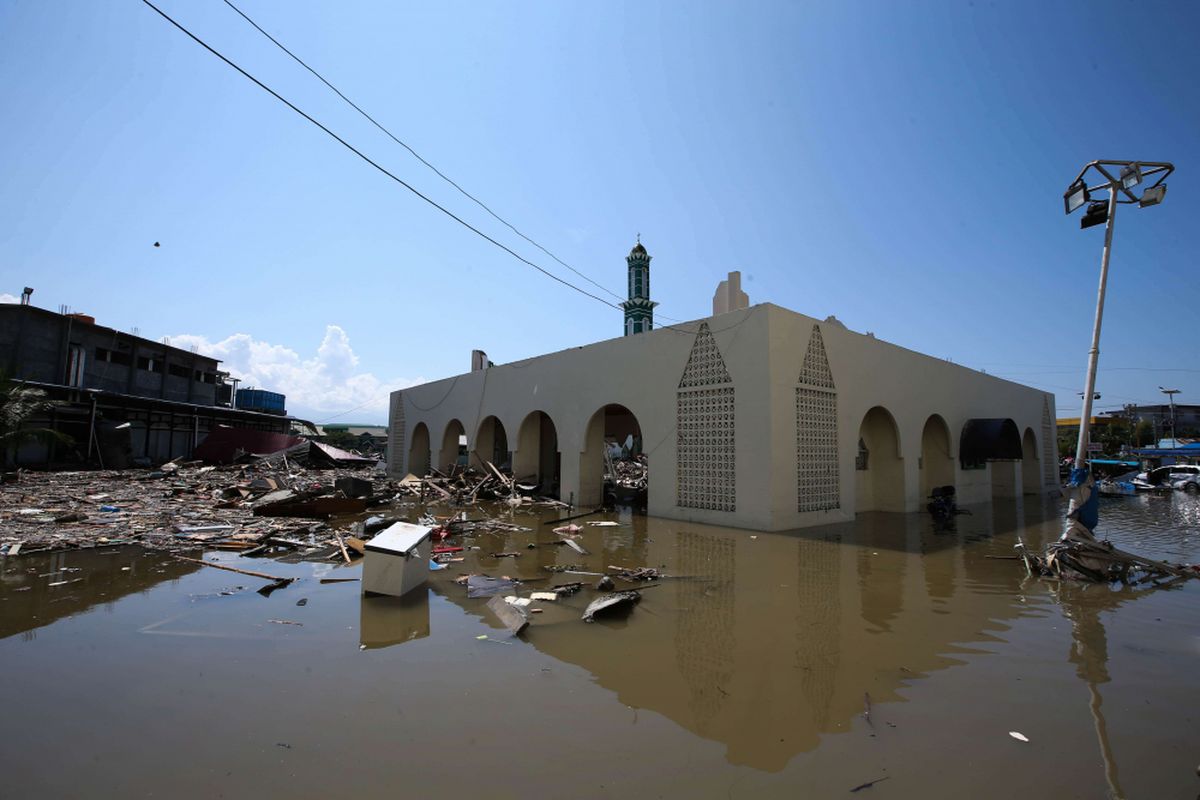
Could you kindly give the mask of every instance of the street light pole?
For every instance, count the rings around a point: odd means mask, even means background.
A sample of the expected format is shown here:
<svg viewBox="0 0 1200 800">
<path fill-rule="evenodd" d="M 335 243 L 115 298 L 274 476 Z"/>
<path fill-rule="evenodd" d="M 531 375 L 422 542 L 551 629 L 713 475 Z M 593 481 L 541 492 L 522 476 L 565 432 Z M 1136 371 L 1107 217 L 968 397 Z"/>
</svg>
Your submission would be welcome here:
<svg viewBox="0 0 1200 800">
<path fill-rule="evenodd" d="M 1180 389 L 1169 389 L 1159 386 L 1161 392 L 1168 395 L 1170 406 L 1170 415 L 1172 435 L 1172 444 L 1173 448 L 1178 448 L 1176 430 L 1176 421 L 1174 401 L 1174 395 L 1180 393 Z"/>
<path fill-rule="evenodd" d="M 1116 185 L 1110 185 L 1109 189 L 1110 193 L 1104 245 L 1103 249 L 1097 302 L 1083 398 L 1083 402 L 1075 460 L 1075 466 L 1079 467 L 1084 461 L 1089 440 L 1091 415 L 1098 361 L 1099 345 L 1102 324 L 1107 278 L 1112 247 L 1112 239 L 1117 203 L 1118 190 Z"/>
</svg>

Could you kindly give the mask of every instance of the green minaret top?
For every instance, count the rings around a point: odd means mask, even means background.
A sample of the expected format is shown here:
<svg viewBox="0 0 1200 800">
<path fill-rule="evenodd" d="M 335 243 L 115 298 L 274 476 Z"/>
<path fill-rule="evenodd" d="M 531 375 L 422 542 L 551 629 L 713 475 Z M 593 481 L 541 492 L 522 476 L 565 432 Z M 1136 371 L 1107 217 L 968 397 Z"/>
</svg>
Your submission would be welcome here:
<svg viewBox="0 0 1200 800">
<path fill-rule="evenodd" d="M 658 304 L 650 300 L 650 265 L 651 257 L 641 243 L 639 234 L 638 241 L 627 256 L 628 280 L 628 300 L 621 304 L 625 312 L 624 319 L 624 335 L 630 335 L 650 331 L 653 326 L 653 308 Z"/>
</svg>

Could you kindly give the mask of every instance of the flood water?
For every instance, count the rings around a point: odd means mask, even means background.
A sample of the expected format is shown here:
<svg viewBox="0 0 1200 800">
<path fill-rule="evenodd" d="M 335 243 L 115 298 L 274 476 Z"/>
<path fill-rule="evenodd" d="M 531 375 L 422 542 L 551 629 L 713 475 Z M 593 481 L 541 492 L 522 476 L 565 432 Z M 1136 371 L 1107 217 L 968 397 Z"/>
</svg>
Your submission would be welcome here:
<svg viewBox="0 0 1200 800">
<path fill-rule="evenodd" d="M 1191 798 L 1200 793 L 1200 615 L 1200 581 L 1169 590 L 1086 588 L 1029 580 L 1011 556 L 1017 537 L 1038 546 L 1061 531 L 1059 502 L 1029 498 L 973 508 L 950 532 L 935 532 L 926 515 L 866 514 L 853 523 L 777 535 L 613 514 L 620 527 L 587 527 L 580 540 L 592 555 L 578 556 L 532 514 L 512 517 L 533 532 L 468 537 L 467 561 L 434 574 L 413 599 L 363 598 L 358 582 L 319 584 L 321 577 L 358 577 L 362 568 L 206 554 L 205 558 L 301 580 L 265 598 L 255 593 L 262 581 L 128 548 L 6 559 L 0 567 L 0 662 L 5 680 L 0 729 L 0 795 L 7 797 L 342 797 L 815 798 L 848 796 L 863 784 L 885 778 L 854 798 Z M 663 567 L 673 577 L 646 591 L 630 615 L 586 625 L 579 616 L 596 593 L 589 589 L 544 608 L 515 639 L 453 577 L 473 571 L 533 579 L 521 594 L 580 578 L 542 570 L 557 563 L 597 572 L 609 565 Z M 1103 501 L 1100 533 L 1145 556 L 1200 561 L 1200 501 L 1182 496 Z M 491 558 L 500 551 L 519 551 L 520 558 Z"/>
</svg>

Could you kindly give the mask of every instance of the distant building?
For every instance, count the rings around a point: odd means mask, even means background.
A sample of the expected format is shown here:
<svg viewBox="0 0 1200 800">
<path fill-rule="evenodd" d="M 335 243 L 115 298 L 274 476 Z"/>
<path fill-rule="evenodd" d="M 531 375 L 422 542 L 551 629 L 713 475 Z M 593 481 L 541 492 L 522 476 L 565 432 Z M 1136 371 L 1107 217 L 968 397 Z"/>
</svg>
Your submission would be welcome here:
<svg viewBox="0 0 1200 800">
<path fill-rule="evenodd" d="M 1152 423 L 1156 438 L 1170 439 L 1172 435 L 1172 406 L 1168 403 L 1161 404 L 1130 405 L 1119 411 L 1113 411 L 1106 414 L 1108 418 L 1128 420 L 1135 424 L 1144 420 Z M 1175 403 L 1174 408 L 1175 438 L 1200 436 L 1200 405 Z"/>
<path fill-rule="evenodd" d="M 338 447 L 349 446 L 365 454 L 370 453 L 380 454 L 386 456 L 388 437 L 388 428 L 384 425 L 332 424 L 320 425 L 320 434 L 323 439 L 328 440 L 332 434 L 339 440 L 333 443 Z"/>
<path fill-rule="evenodd" d="M 222 396 L 229 397 L 229 385 L 217 359 L 100 325 L 85 314 L 57 313 L 25 304 L 0 304 L 0 369 L 9 377 L 40 388 L 61 404 L 40 425 L 56 428 L 73 438 L 74 445 L 25 445 L 17 454 L 18 463 L 31 464 L 83 462 L 110 467 L 164 461 L 188 454 L 217 425 L 283 433 L 290 431 L 293 420 L 285 416 L 230 408 L 221 404 Z"/>
<path fill-rule="evenodd" d="M 741 276 L 740 271 L 733 271 L 728 273 L 727 279 L 720 282 L 714 295 L 712 305 L 712 314 L 716 316 L 749 307 L 749 299 L 747 294 L 741 290 Z"/>
</svg>

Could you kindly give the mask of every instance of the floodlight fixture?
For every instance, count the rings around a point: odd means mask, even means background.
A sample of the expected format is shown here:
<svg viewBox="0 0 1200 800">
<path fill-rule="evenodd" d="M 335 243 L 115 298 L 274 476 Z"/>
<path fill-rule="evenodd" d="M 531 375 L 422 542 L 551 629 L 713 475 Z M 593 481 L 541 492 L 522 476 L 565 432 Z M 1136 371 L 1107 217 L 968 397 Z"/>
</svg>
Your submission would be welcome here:
<svg viewBox="0 0 1200 800">
<path fill-rule="evenodd" d="M 1174 165 L 1168 162 L 1117 160 L 1096 160 L 1086 163 L 1063 196 L 1067 215 L 1086 203 L 1087 207 L 1080 223 L 1081 230 L 1105 223 L 1105 233 L 1091 345 L 1089 352 L 1075 460 L 1077 466 L 1086 463 L 1092 405 L 1099 396 L 1095 389 L 1101 329 L 1109 264 L 1112 250 L 1115 215 L 1119 204 L 1136 204 L 1145 207 L 1162 203 L 1166 190 L 1165 180 L 1174 172 Z M 1092 200 L 1084 178 L 1093 170 L 1104 179 L 1091 187 L 1099 191 L 1107 188 L 1107 202 Z M 1129 191 L 1148 178 L 1150 182 L 1140 198 Z M 1175 391 L 1159 388 L 1173 400 Z M 1071 507 L 1074 511 L 1077 505 L 1072 501 Z"/>
<path fill-rule="evenodd" d="M 1143 208 L 1159 204 L 1163 201 L 1168 186 L 1164 183 L 1149 188 L 1144 192 L 1142 197 L 1139 202 L 1139 207 Z"/>
<path fill-rule="evenodd" d="M 1138 163 L 1131 163 L 1122 168 L 1120 175 L 1120 181 L 1123 189 L 1129 190 L 1142 182 L 1142 173 Z"/>
<path fill-rule="evenodd" d="M 1104 224 L 1108 221 L 1109 215 L 1109 203 L 1106 201 L 1097 201 L 1089 204 L 1087 210 L 1081 219 L 1080 228 L 1084 229 L 1098 225 Z"/>
<path fill-rule="evenodd" d="M 1074 211 L 1090 200 L 1090 194 L 1085 183 L 1082 178 L 1070 185 L 1064 195 L 1065 213 L 1069 215 Z"/>
</svg>

